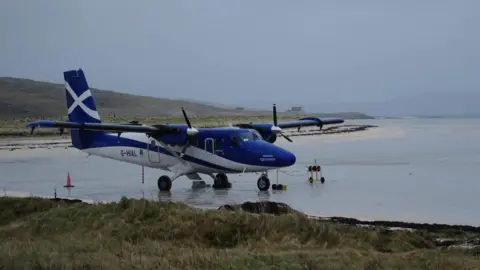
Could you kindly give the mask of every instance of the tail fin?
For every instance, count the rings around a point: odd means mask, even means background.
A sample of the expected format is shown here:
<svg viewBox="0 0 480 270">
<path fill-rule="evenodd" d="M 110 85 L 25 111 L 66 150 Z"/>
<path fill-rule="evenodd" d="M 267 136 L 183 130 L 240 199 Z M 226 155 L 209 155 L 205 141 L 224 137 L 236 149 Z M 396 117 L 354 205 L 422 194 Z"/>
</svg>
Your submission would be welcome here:
<svg viewBox="0 0 480 270">
<path fill-rule="evenodd" d="M 99 123 L 101 122 L 99 114 L 96 107 L 94 99 L 90 90 L 83 71 L 82 68 L 78 70 L 72 70 L 64 72 L 66 95 L 69 121 L 83 123 L 87 122 L 92 123 Z"/>
<path fill-rule="evenodd" d="M 64 73 L 66 96 L 68 112 L 68 117 L 70 122 L 85 123 L 101 123 L 101 120 L 95 104 L 94 98 L 92 94 L 82 69 L 66 71 Z M 72 145 L 76 148 L 80 149 L 84 149 L 92 146 L 93 142 L 104 133 L 100 131 L 95 131 L 72 129 L 71 132 Z"/>
</svg>

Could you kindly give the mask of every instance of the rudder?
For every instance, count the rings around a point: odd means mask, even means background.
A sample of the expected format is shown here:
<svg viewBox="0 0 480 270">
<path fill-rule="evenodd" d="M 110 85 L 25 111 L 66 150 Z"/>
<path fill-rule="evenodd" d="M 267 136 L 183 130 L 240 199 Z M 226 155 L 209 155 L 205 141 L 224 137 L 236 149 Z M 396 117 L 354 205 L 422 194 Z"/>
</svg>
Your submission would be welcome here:
<svg viewBox="0 0 480 270">
<path fill-rule="evenodd" d="M 73 70 L 65 71 L 64 73 L 68 118 L 70 122 L 85 123 L 101 123 L 101 120 L 95 104 L 94 98 L 92 94 L 83 71 L 81 68 L 77 70 Z M 95 131 L 72 129 L 71 132 L 72 143 L 75 148 L 82 149 L 90 147 L 96 138 L 98 138 L 104 133 L 100 131 Z"/>
<path fill-rule="evenodd" d="M 79 69 L 80 70 L 72 70 L 64 72 L 65 85 L 67 104 L 69 121 L 83 123 L 87 122 L 92 123 L 100 123 L 101 121 L 99 114 L 96 107 L 95 102 L 88 84 L 85 77 L 83 70 Z"/>
</svg>

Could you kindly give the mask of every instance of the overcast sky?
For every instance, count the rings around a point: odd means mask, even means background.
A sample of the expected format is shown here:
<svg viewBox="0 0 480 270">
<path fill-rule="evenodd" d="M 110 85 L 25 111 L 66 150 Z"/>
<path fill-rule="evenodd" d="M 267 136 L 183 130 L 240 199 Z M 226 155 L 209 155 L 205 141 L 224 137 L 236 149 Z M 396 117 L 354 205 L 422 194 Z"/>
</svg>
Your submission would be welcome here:
<svg viewBox="0 0 480 270">
<path fill-rule="evenodd" d="M 207 100 L 218 103 L 244 103 L 253 99 L 258 103 L 287 102 L 300 104 L 317 100 L 329 102 L 380 101 L 416 92 L 444 91 L 478 90 L 480 73 L 480 0 L 464 0 L 333 1 L 305 0 L 301 1 L 271 0 L 254 1 L 202 0 L 150 0 L 131 1 L 121 0 L 2 0 L 0 4 L 0 76 L 11 76 L 58 82 L 63 82 L 63 70 L 83 68 L 92 87 L 162 97 Z"/>
</svg>

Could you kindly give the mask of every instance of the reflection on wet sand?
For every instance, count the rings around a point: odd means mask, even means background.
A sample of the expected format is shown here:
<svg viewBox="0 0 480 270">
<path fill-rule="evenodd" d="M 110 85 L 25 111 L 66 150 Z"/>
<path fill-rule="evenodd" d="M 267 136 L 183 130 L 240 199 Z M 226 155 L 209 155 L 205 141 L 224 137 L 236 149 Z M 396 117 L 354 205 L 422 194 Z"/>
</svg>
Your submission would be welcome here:
<svg viewBox="0 0 480 270">
<path fill-rule="evenodd" d="M 145 168 L 145 183 L 141 184 L 141 167 L 93 156 L 88 157 L 82 152 L 72 149 L 26 149 L 11 151 L 0 151 L 0 190 L 19 191 L 24 194 L 52 196 L 55 186 L 59 195 L 98 201 L 117 201 L 123 196 L 131 198 L 143 198 L 151 200 L 183 202 L 201 208 L 215 208 L 227 204 L 237 204 L 249 201 L 272 201 L 283 202 L 300 211 L 319 216 L 347 216 L 361 219 L 402 220 L 463 224 L 476 224 L 480 222 L 474 202 L 478 197 L 476 190 L 480 190 L 480 181 L 475 181 L 480 173 L 480 146 L 477 142 L 480 135 L 480 122 L 470 122 L 462 124 L 462 132 L 453 134 L 460 124 L 457 119 L 451 124 L 446 120 L 439 120 L 434 126 L 423 122 L 377 121 L 380 128 L 354 133 L 331 135 L 295 137 L 293 144 L 279 138 L 278 144 L 297 154 L 297 165 L 285 169 L 288 173 L 279 173 L 279 183 L 287 185 L 287 190 L 259 192 L 256 183 L 258 176 L 252 174 L 228 175 L 234 187 L 228 190 L 216 190 L 212 188 L 191 189 L 192 182 L 185 178 L 177 180 L 169 193 L 158 192 L 156 180 L 164 172 Z M 308 183 L 306 168 L 315 158 L 322 168 L 326 183 Z M 76 188 L 69 190 L 62 189 L 68 171 Z M 270 176 L 271 183 L 275 183 L 276 176 L 274 172 Z"/>
</svg>

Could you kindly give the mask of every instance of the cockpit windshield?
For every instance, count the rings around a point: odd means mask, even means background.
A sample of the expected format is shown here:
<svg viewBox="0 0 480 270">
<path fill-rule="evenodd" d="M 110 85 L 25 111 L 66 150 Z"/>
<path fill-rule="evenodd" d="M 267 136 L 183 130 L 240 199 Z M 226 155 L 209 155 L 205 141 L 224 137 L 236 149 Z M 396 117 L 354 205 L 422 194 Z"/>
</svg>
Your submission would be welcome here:
<svg viewBox="0 0 480 270">
<path fill-rule="evenodd" d="M 238 134 L 238 138 L 239 137 L 241 141 L 245 142 L 247 141 L 251 141 L 262 140 L 262 138 L 260 134 L 257 131 L 253 130 L 251 131 L 243 132 Z"/>
</svg>

